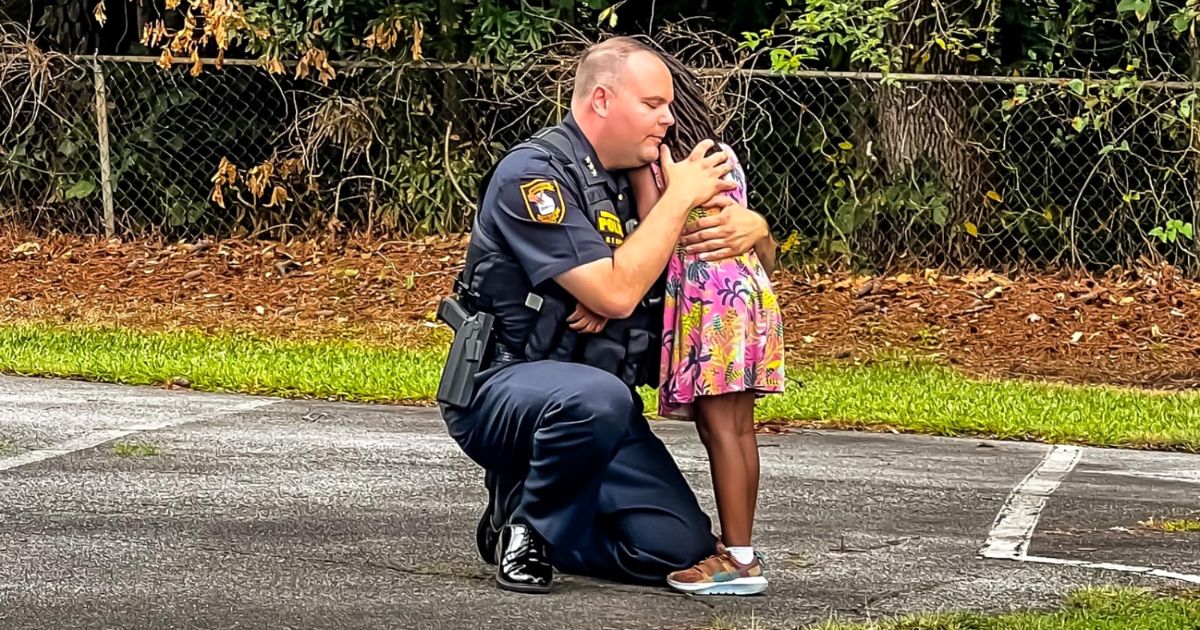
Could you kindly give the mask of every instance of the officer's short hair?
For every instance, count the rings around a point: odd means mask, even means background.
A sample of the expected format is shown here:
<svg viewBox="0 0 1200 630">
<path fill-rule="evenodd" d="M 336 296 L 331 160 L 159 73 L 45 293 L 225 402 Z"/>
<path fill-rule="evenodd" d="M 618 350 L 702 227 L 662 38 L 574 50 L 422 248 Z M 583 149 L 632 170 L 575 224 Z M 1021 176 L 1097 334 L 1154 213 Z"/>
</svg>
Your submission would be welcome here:
<svg viewBox="0 0 1200 630">
<path fill-rule="evenodd" d="M 581 55 L 576 72 L 572 101 L 585 98 L 599 85 L 614 87 L 620 84 L 627 60 L 630 55 L 637 52 L 649 52 L 653 54 L 658 53 L 646 44 L 632 37 L 624 36 L 613 37 L 591 46 Z"/>
</svg>

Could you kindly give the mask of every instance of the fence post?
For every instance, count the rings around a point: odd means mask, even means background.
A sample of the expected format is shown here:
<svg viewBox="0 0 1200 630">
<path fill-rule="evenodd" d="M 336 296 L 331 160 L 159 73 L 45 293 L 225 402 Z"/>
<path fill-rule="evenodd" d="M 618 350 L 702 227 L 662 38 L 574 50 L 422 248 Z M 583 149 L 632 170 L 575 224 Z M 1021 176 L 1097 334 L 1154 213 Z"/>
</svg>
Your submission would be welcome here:
<svg viewBox="0 0 1200 630">
<path fill-rule="evenodd" d="M 107 94 L 105 76 L 101 64 L 95 59 L 94 64 L 96 121 L 97 125 L 100 163 L 100 174 L 104 216 L 104 228 L 106 237 L 112 238 L 115 233 L 114 203 L 111 176 L 111 172 L 108 122 L 107 111 Z"/>
</svg>

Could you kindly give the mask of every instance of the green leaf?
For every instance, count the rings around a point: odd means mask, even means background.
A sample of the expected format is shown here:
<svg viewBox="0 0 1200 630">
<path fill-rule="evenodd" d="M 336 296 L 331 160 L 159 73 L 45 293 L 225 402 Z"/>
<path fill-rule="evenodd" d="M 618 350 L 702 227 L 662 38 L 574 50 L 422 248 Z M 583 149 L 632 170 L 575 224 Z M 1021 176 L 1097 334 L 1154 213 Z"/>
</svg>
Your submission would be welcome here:
<svg viewBox="0 0 1200 630">
<path fill-rule="evenodd" d="M 1179 233 L 1188 238 L 1193 238 L 1193 227 L 1192 223 L 1188 222 L 1179 228 Z"/>
<path fill-rule="evenodd" d="M 1082 131 L 1086 127 L 1087 123 L 1086 119 L 1081 117 L 1075 117 L 1072 122 L 1072 126 L 1077 133 Z"/>
<path fill-rule="evenodd" d="M 1151 5 L 1151 0 L 1122 0 L 1117 7 L 1118 13 L 1126 13 L 1133 12 L 1139 21 L 1143 21 L 1150 11 Z"/>
<path fill-rule="evenodd" d="M 96 189 L 96 184 L 89 180 L 84 179 L 78 181 L 66 191 L 65 196 L 68 199 L 81 199 L 91 195 Z"/>
<path fill-rule="evenodd" d="M 1156 227 L 1148 232 L 1149 237 L 1150 236 L 1159 238 L 1163 243 L 1167 242 L 1167 238 L 1162 228 L 1160 227 Z"/>
<path fill-rule="evenodd" d="M 1137 7 L 1135 10 L 1135 14 L 1140 22 L 1145 19 L 1149 13 L 1151 6 L 1151 0 L 1142 0 L 1141 2 L 1137 2 Z"/>
<path fill-rule="evenodd" d="M 1186 12 L 1179 12 L 1171 19 L 1172 27 L 1178 35 L 1188 31 L 1190 24 L 1190 19 Z"/>
<path fill-rule="evenodd" d="M 1078 95 L 1082 96 L 1085 92 L 1085 85 L 1082 80 L 1076 78 L 1068 82 L 1067 87 L 1072 91 Z"/>
<path fill-rule="evenodd" d="M 933 222 L 939 227 L 944 227 L 947 222 L 948 214 L 947 209 L 944 205 L 939 203 L 932 206 Z"/>
<path fill-rule="evenodd" d="M 68 158 L 73 158 L 77 153 L 77 145 L 68 138 L 64 138 L 59 144 L 58 151 L 64 156 Z"/>
<path fill-rule="evenodd" d="M 849 204 L 842 204 L 839 208 L 833 219 L 834 224 L 838 230 L 843 234 L 852 234 L 857 226 L 856 206 Z"/>
</svg>

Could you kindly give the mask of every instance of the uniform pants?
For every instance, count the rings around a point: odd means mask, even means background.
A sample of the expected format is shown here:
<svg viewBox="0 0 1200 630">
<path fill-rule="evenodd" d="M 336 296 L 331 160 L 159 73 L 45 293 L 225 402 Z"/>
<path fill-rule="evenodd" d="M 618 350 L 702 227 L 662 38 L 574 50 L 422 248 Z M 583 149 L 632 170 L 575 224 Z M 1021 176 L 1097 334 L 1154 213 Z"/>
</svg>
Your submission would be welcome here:
<svg viewBox="0 0 1200 630">
<path fill-rule="evenodd" d="M 471 407 L 443 409 L 449 434 L 512 500 L 504 502 L 513 519 L 530 525 L 551 545 L 551 562 L 559 571 L 625 582 L 661 584 L 669 572 L 690 566 L 716 551 L 712 525 L 667 449 L 652 431 L 642 413 L 641 399 L 614 375 L 591 366 L 554 361 L 517 362 L 498 369 L 479 386 Z"/>
</svg>

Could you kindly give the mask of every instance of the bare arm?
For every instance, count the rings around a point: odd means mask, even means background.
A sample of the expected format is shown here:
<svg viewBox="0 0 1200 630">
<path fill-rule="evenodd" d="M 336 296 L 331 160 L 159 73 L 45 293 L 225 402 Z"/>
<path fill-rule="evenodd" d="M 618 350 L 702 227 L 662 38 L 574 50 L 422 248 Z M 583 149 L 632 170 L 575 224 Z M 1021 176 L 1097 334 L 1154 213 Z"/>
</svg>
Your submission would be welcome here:
<svg viewBox="0 0 1200 630">
<path fill-rule="evenodd" d="M 682 241 L 688 254 L 697 254 L 703 260 L 712 261 L 738 255 L 754 248 L 762 259 L 765 252 L 771 260 L 773 267 L 775 261 L 774 244 L 765 219 L 759 214 L 740 204 L 729 204 L 719 214 L 703 217 L 687 225 Z"/>
<path fill-rule="evenodd" d="M 706 261 L 713 261 L 742 254 L 753 249 L 768 275 L 773 273 L 776 263 L 776 244 L 770 233 L 766 220 L 759 214 L 745 207 L 746 191 L 742 191 L 739 203 L 727 205 L 718 215 L 703 217 L 686 225 L 682 242 L 688 254 L 693 254 Z M 747 177 L 739 164 L 734 167 L 734 179 L 745 182 Z M 738 162 L 733 157 L 730 162 Z"/>
<path fill-rule="evenodd" d="M 758 240 L 754 245 L 755 253 L 769 276 L 773 274 L 776 264 L 776 258 L 777 246 L 769 231 L 766 236 Z"/>
<path fill-rule="evenodd" d="M 667 148 L 663 147 L 662 166 L 667 187 L 639 227 L 614 253 L 612 257 L 585 264 L 558 275 L 555 280 L 590 310 L 601 316 L 616 319 L 628 317 L 662 272 L 676 245 L 676 239 L 662 238 L 661 233 L 679 234 L 691 208 L 704 203 L 735 185 L 721 178 L 731 168 L 723 151 L 704 157 L 712 142 L 704 141 L 684 160 L 674 163 Z"/>
<path fill-rule="evenodd" d="M 644 221 L 648 215 L 652 207 L 657 204 L 662 194 L 655 180 L 651 167 L 648 165 L 631 171 L 629 176 L 637 206 L 640 221 Z"/>
</svg>

